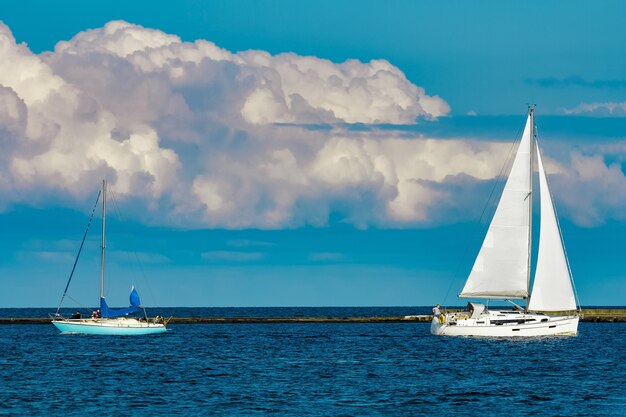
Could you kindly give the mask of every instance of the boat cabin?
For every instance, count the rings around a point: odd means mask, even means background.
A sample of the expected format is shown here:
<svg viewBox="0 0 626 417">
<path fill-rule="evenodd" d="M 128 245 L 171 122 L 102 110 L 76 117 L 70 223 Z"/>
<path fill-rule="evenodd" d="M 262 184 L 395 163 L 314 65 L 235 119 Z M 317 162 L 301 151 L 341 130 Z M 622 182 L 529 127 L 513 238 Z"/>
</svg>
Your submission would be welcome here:
<svg viewBox="0 0 626 417">
<path fill-rule="evenodd" d="M 482 312 L 487 312 L 487 310 L 484 304 L 468 302 L 467 306 L 467 310 L 469 313 L 470 318 L 478 318 Z"/>
</svg>

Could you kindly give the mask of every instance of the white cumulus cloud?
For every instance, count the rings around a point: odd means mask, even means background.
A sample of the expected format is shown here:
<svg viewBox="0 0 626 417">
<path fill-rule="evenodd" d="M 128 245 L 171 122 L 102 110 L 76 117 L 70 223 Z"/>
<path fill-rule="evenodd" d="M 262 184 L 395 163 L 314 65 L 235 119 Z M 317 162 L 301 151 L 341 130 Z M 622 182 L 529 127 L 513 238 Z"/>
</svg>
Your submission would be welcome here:
<svg viewBox="0 0 626 417">
<path fill-rule="evenodd" d="M 259 124 L 278 123 L 339 122 L 356 123 L 414 123 L 416 118 L 422 116 L 434 118 L 447 114 L 449 110 L 447 103 L 436 96 L 428 96 L 423 89 L 409 82 L 400 70 L 385 60 L 374 60 L 368 63 L 351 60 L 338 64 L 321 58 L 301 56 L 291 53 L 285 53 L 273 56 L 264 51 L 252 50 L 233 54 L 207 41 L 181 42 L 178 37 L 124 22 L 114 21 L 102 28 L 82 32 L 69 41 L 59 43 L 49 58 L 55 68 L 78 82 L 83 70 L 79 68 L 69 68 L 67 64 L 87 63 L 114 66 L 108 70 L 101 69 L 101 75 L 115 76 L 112 71 L 125 71 L 125 87 L 133 87 L 133 75 L 156 82 L 166 82 L 171 88 L 202 83 L 236 100 L 239 113 L 247 122 Z M 219 76 L 221 71 L 227 71 L 231 77 Z"/>
<path fill-rule="evenodd" d="M 555 168 L 554 176 L 552 180 L 555 190 L 563 203 L 562 210 L 578 224 L 589 227 L 604 223 L 610 219 L 621 221 L 626 220 L 626 176 L 619 162 L 607 162 L 603 156 L 598 154 L 586 155 L 578 151 L 574 151 L 569 154 L 569 163 Z"/>
<path fill-rule="evenodd" d="M 0 185 L 0 211 L 16 203 L 39 204 L 51 198 L 68 205 L 91 200 L 101 178 L 106 177 L 117 194 L 122 197 L 143 221 L 191 227 L 280 228 L 327 224 L 331 216 L 359 227 L 425 224 L 467 216 L 458 206 L 475 198 L 473 191 L 497 177 L 510 144 L 461 138 L 441 140 L 379 127 L 375 124 L 413 124 L 421 118 L 432 120 L 450 113 L 448 103 L 408 80 L 401 70 L 385 60 L 333 62 L 320 58 L 287 53 L 275 55 L 256 50 L 232 53 L 208 41 L 182 42 L 178 36 L 115 20 L 100 28 L 83 31 L 67 41 L 59 42 L 54 51 L 37 55 L 15 40 L 8 26 L 0 24 Z M 590 186 L 608 175 L 614 187 L 624 187 L 619 169 L 611 165 L 597 166 L 592 176 L 582 176 L 594 163 L 594 156 L 581 157 L 583 162 L 573 157 L 561 162 L 562 191 L 584 177 Z M 246 260 L 249 254 L 207 252 L 206 259 Z M 586 213 L 576 212 L 571 215 L 584 223 L 599 216 L 594 201 Z M 370 125 L 359 129 L 351 124 Z"/>
<path fill-rule="evenodd" d="M 88 189 L 92 189 L 98 178 L 109 176 L 119 188 L 119 192 L 157 197 L 173 186 L 178 162 L 175 152 L 160 147 L 158 136 L 153 127 L 145 123 L 135 123 L 124 139 L 115 138 L 113 134 L 117 124 L 115 115 L 102 106 L 98 99 L 58 74 L 44 58 L 33 54 L 23 45 L 17 45 L 8 27 L 0 24 L 0 119 L 3 142 L 8 142 L 3 157 L 2 185 L 10 200 L 16 196 L 10 192 L 38 187 L 62 189 L 72 194 L 80 194 Z"/>
<path fill-rule="evenodd" d="M 573 108 L 564 110 L 565 114 L 585 115 L 604 116 L 613 116 L 622 117 L 626 116 L 626 102 L 594 102 L 592 103 L 582 103 Z"/>
</svg>

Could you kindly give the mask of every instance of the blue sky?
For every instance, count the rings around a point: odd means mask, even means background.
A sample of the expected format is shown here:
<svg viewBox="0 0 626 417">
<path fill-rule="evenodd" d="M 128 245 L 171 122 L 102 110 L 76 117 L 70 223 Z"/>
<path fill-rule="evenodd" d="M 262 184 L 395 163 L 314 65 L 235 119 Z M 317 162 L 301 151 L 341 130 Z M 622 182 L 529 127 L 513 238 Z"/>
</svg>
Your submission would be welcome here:
<svg viewBox="0 0 626 417">
<path fill-rule="evenodd" d="M 5 150 L 0 157 L 0 281 L 0 307 L 55 306 L 67 279 L 102 176 L 109 179 L 124 219 L 111 215 L 107 283 L 110 304 L 125 304 L 130 283 L 137 285 L 146 305 L 175 306 L 410 305 L 454 304 L 486 228 L 478 220 L 511 144 L 521 132 L 528 103 L 536 103 L 538 129 L 578 293 L 583 305 L 626 305 L 626 283 L 620 257 L 626 232 L 626 177 L 626 50 L 625 7 L 622 2 L 417 2 L 348 2 L 228 1 L 56 3 L 40 2 L 2 4 L 0 13 L 0 144 Z M 94 305 L 97 301 L 98 225 L 90 235 L 71 288 L 69 305 Z"/>
</svg>

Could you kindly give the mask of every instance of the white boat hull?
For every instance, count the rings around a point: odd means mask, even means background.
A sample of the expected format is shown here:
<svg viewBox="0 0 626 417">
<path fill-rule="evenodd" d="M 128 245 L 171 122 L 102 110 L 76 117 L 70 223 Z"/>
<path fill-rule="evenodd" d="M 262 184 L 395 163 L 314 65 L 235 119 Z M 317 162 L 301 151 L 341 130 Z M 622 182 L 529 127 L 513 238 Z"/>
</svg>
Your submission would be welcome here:
<svg viewBox="0 0 626 417">
<path fill-rule="evenodd" d="M 431 323 L 431 333 L 440 336 L 498 337 L 531 337 L 565 335 L 577 335 L 579 316 L 550 316 L 539 314 L 531 314 L 507 315 L 506 319 L 513 322 L 496 324 L 499 317 L 495 311 L 489 314 L 473 318 L 456 315 L 444 315 L 443 324 L 439 318 L 434 317 Z"/>
<path fill-rule="evenodd" d="M 144 335 L 162 333 L 166 332 L 165 324 L 141 321 L 135 319 L 121 318 L 119 319 L 61 319 L 53 320 L 52 323 L 63 333 L 85 334 L 98 335 Z"/>
</svg>

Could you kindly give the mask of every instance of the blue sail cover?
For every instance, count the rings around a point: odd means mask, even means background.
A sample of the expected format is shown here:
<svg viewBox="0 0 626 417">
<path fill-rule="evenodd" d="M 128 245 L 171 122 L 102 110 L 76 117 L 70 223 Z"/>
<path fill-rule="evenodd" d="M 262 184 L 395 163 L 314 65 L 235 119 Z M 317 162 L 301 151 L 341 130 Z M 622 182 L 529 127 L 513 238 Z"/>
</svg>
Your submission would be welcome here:
<svg viewBox="0 0 626 417">
<path fill-rule="evenodd" d="M 140 306 L 140 299 L 137 292 L 133 286 L 130 296 L 130 307 L 125 308 L 113 309 L 109 308 L 106 302 L 104 297 L 101 297 L 100 302 L 100 310 L 102 318 L 112 318 L 121 317 L 134 312 L 138 310 Z"/>
</svg>

